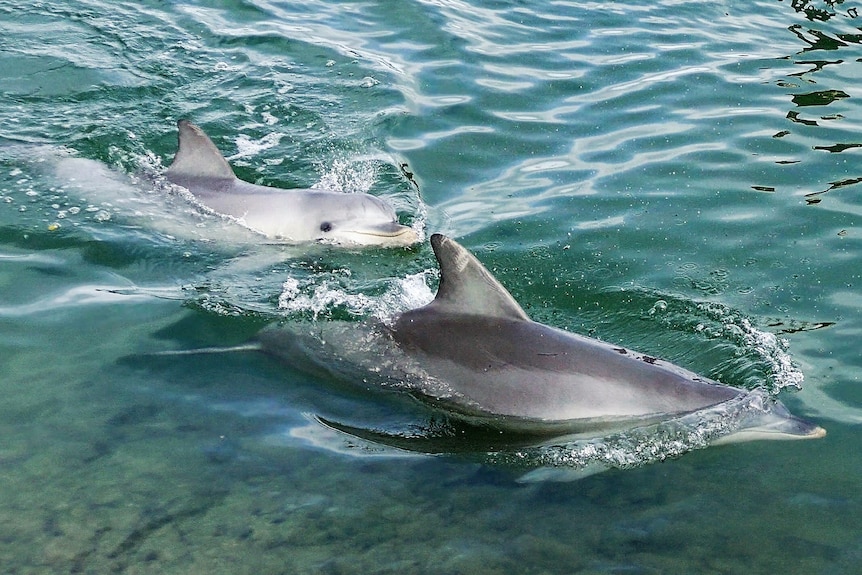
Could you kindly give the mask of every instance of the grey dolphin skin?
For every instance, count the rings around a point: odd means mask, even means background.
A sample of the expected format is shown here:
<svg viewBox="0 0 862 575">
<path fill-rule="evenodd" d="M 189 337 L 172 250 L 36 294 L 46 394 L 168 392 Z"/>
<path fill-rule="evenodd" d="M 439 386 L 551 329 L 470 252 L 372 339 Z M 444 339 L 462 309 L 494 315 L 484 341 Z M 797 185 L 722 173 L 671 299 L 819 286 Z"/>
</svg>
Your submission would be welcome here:
<svg viewBox="0 0 862 575">
<path fill-rule="evenodd" d="M 430 240 L 442 273 L 436 298 L 426 306 L 403 313 L 387 325 L 343 322 L 322 322 L 310 332 L 284 326 L 266 328 L 258 335 L 262 349 L 304 368 L 362 381 L 377 378 L 387 387 L 408 391 L 431 405 L 499 429 L 533 433 L 578 433 L 594 430 L 624 428 L 668 419 L 744 398 L 748 392 L 712 381 L 676 366 L 636 352 L 531 321 L 508 292 L 471 253 L 451 239 L 435 233 Z M 777 400 L 768 410 L 746 419 L 732 440 L 824 437 L 825 429 L 791 415 Z"/>
<path fill-rule="evenodd" d="M 169 182 L 186 188 L 200 204 L 217 213 L 235 218 L 248 227 L 273 240 L 298 243 L 316 241 L 338 244 L 389 246 L 408 246 L 420 241 L 417 232 L 411 228 L 398 223 L 396 213 L 390 205 L 377 197 L 362 193 L 348 193 L 311 189 L 284 190 L 252 184 L 238 179 L 228 163 L 211 140 L 199 127 L 187 120 L 179 120 L 178 125 L 178 150 L 172 163 L 164 174 Z"/>
</svg>

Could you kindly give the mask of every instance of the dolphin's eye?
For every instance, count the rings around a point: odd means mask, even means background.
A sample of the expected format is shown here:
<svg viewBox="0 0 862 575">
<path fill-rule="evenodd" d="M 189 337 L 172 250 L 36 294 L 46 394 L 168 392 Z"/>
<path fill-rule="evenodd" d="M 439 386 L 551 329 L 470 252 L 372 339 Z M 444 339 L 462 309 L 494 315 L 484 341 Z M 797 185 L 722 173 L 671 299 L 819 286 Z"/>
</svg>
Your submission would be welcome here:
<svg viewBox="0 0 862 575">
<path fill-rule="evenodd" d="M 330 232 L 332 229 L 332 224 L 329 222 L 322 222 L 320 226 L 320 230 L 323 232 Z"/>
</svg>

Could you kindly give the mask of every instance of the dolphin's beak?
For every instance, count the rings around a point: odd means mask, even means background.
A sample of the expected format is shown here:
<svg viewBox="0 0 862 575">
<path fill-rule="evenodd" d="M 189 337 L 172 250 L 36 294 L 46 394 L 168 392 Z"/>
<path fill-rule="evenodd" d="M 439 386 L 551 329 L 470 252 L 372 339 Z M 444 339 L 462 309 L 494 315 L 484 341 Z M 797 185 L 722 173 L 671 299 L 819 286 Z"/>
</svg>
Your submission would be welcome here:
<svg viewBox="0 0 862 575">
<path fill-rule="evenodd" d="M 419 242 L 419 235 L 413 228 L 394 222 L 387 224 L 382 224 L 371 229 L 361 232 L 369 235 L 380 236 L 397 240 L 397 244 L 408 246 Z"/>
<path fill-rule="evenodd" d="M 783 440 L 816 439 L 825 437 L 827 433 L 823 427 L 792 415 L 781 404 L 777 404 L 779 413 L 769 412 L 760 415 L 762 422 L 758 425 L 751 426 L 712 441 L 712 445 L 718 445 L 756 440 Z"/>
<path fill-rule="evenodd" d="M 407 246 L 418 243 L 420 239 L 418 232 L 412 228 L 393 222 L 353 231 L 358 242 L 370 245 Z"/>
<path fill-rule="evenodd" d="M 814 423 L 790 414 L 782 404 L 780 407 L 783 412 L 784 418 L 767 427 L 773 432 L 789 439 L 797 438 L 802 439 L 816 439 L 826 436 L 826 430 L 822 427 Z"/>
</svg>

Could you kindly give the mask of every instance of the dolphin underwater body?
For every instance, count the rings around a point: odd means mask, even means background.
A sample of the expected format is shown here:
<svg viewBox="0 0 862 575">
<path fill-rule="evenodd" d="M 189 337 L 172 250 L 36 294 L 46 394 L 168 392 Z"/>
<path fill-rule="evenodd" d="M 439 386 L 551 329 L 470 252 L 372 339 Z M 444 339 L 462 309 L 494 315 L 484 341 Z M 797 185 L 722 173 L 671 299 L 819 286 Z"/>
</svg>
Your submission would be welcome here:
<svg viewBox="0 0 862 575">
<path fill-rule="evenodd" d="M 440 284 L 435 298 L 430 304 L 398 315 L 390 323 L 320 322 L 309 331 L 286 325 L 265 327 L 257 336 L 262 350 L 274 354 L 297 367 L 366 382 L 373 378 L 389 388 L 402 390 L 469 423 L 522 434 L 558 436 L 630 428 L 655 423 L 739 400 L 751 393 L 704 378 L 682 368 L 630 350 L 531 321 L 509 293 L 472 254 L 451 239 L 435 233 L 430 240 L 440 267 Z M 760 439 L 816 438 L 826 434 L 823 428 L 791 415 L 779 401 L 770 399 L 770 407 L 744 419 L 737 430 L 720 441 Z"/>
<path fill-rule="evenodd" d="M 284 190 L 252 184 L 238 179 L 230 166 L 211 140 L 198 126 L 185 119 L 178 121 L 178 150 L 173 161 L 164 174 L 168 181 L 187 189 L 201 205 L 217 213 L 235 218 L 248 227 L 273 240 L 298 243 L 324 240 L 328 243 L 387 246 L 408 246 L 420 241 L 417 232 L 411 228 L 399 224 L 394 209 L 380 198 L 362 193 L 348 193 L 311 189 Z"/>
</svg>

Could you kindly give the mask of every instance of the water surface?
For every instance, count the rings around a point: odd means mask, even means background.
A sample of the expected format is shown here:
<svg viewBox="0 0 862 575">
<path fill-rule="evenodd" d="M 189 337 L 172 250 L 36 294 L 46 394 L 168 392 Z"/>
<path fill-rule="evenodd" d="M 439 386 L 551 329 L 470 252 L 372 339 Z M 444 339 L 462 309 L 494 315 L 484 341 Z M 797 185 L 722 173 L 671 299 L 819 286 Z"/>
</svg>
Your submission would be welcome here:
<svg viewBox="0 0 862 575">
<path fill-rule="evenodd" d="M 0 2 L 0 520 L 0 561 L 8 573 L 854 573 L 862 556 L 862 499 L 859 494 L 860 312 L 862 26 L 858 2 L 596 2 L 323 1 Z M 155 355 L 160 352 L 241 345 L 274 319 L 311 322 L 390 314 L 429 301 L 438 277 L 428 244 L 407 251 L 261 245 L 249 231 L 193 207 L 158 178 L 173 156 L 179 117 L 203 125 L 243 179 L 280 187 L 321 186 L 373 193 L 394 204 L 403 223 L 455 237 L 487 265 L 534 319 L 649 353 L 730 384 L 780 397 L 793 412 L 821 423 L 829 435 L 820 441 L 754 443 L 706 448 L 690 434 L 633 434 L 531 450 L 479 442 L 453 455 L 408 454 L 339 434 L 317 424 L 314 415 L 380 429 L 428 429 L 430 414 L 419 404 L 296 372 L 260 354 Z M 537 467 L 589 471 L 596 462 L 613 468 L 572 482 L 522 481 Z"/>
</svg>

